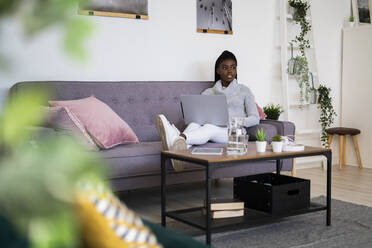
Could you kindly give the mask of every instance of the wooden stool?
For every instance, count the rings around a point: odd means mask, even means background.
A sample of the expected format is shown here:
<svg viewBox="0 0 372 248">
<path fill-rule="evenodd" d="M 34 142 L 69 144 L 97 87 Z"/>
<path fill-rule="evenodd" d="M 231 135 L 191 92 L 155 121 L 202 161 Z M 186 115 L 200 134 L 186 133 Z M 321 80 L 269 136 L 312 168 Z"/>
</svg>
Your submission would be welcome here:
<svg viewBox="0 0 372 248">
<path fill-rule="evenodd" d="M 335 127 L 333 128 L 326 129 L 326 133 L 328 134 L 328 144 L 330 148 L 332 142 L 333 136 L 334 134 L 338 134 L 340 138 L 339 151 L 339 169 L 341 170 L 345 162 L 345 154 L 346 142 L 345 135 L 350 135 L 352 136 L 355 149 L 359 166 L 362 169 L 362 165 L 360 155 L 359 148 L 357 140 L 356 135 L 360 134 L 360 129 L 341 127 Z"/>
</svg>

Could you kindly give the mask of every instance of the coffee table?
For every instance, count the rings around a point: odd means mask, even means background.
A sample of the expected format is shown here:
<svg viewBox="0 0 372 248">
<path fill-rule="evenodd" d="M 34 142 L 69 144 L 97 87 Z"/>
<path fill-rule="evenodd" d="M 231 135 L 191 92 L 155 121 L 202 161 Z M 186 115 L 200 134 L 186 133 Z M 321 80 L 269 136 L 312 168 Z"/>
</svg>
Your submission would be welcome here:
<svg viewBox="0 0 372 248">
<path fill-rule="evenodd" d="M 245 155 L 227 155 L 225 150 L 223 155 L 201 155 L 191 154 L 191 150 L 165 151 L 161 151 L 161 224 L 166 227 L 166 217 L 172 218 L 205 231 L 206 235 L 206 244 L 211 245 L 211 233 L 213 228 L 219 228 L 223 225 L 234 225 L 243 223 L 249 221 L 245 216 L 241 217 L 227 218 L 233 220 L 230 222 L 225 219 L 212 219 L 210 207 L 211 201 L 212 177 L 213 170 L 219 166 L 228 164 L 232 166 L 235 164 L 245 162 L 247 167 L 252 162 L 264 160 L 276 160 L 276 172 L 279 176 L 281 168 L 281 160 L 283 159 L 324 155 L 327 160 L 327 179 L 326 186 L 327 192 L 326 201 L 326 205 L 311 203 L 309 208 L 294 211 L 283 214 L 279 216 L 268 216 L 271 217 L 284 217 L 308 213 L 318 211 L 326 211 L 326 225 L 331 226 L 331 175 L 332 153 L 331 149 L 305 146 L 304 151 L 292 152 L 287 152 L 275 153 L 269 150 L 263 153 L 256 152 L 255 144 L 249 144 L 248 151 Z M 165 163 L 167 159 L 175 159 L 200 165 L 205 168 L 205 175 L 206 189 L 205 193 L 206 215 L 202 216 L 201 211 L 203 207 L 184 209 L 173 211 L 166 211 L 166 168 Z"/>
</svg>

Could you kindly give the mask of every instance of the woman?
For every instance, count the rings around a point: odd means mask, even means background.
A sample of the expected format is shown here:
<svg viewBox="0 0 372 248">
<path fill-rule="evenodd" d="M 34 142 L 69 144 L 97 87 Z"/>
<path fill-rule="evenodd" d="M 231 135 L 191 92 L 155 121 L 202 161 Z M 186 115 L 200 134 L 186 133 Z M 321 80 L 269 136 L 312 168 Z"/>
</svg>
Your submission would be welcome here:
<svg viewBox="0 0 372 248">
<path fill-rule="evenodd" d="M 217 58 L 215 65 L 215 85 L 211 88 L 205 90 L 200 94 L 207 95 L 225 95 L 227 100 L 229 119 L 236 117 L 242 118 L 244 127 L 248 127 L 259 124 L 259 116 L 255 102 L 254 96 L 248 87 L 238 83 L 237 78 L 237 60 L 233 53 L 225 51 Z M 206 124 L 202 126 L 196 123 L 190 123 L 182 133 L 172 124 L 170 124 L 164 115 L 157 115 L 157 128 L 162 139 L 163 149 L 168 150 L 180 150 L 187 149 L 188 146 L 205 144 L 209 141 L 221 143 L 227 143 L 228 139 L 228 132 L 227 127 L 221 127 L 210 124 Z"/>
</svg>

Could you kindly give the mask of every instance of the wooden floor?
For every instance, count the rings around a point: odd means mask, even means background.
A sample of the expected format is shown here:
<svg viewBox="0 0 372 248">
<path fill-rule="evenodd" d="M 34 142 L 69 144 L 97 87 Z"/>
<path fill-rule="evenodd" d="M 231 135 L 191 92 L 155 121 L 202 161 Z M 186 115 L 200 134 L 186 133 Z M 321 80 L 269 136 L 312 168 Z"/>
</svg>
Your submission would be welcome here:
<svg viewBox="0 0 372 248">
<path fill-rule="evenodd" d="M 365 168 L 361 169 L 354 166 L 345 166 L 341 171 L 337 169 L 337 165 L 334 165 L 332 172 L 332 198 L 355 203 L 372 207 L 372 169 Z M 151 189 L 137 190 L 119 193 L 119 198 L 140 216 L 156 223 L 160 223 L 160 188 L 149 188 Z M 175 185 L 169 187 L 167 204 L 167 210 L 172 210 L 197 206 L 201 206 L 204 198 L 205 192 L 203 183 Z M 306 178 L 311 180 L 311 197 L 325 195 L 326 191 L 326 171 L 319 167 L 317 168 L 301 169 L 297 170 L 297 177 Z M 232 179 L 221 179 L 214 185 L 213 192 L 213 196 L 220 197 L 231 198 L 232 194 Z"/>
</svg>

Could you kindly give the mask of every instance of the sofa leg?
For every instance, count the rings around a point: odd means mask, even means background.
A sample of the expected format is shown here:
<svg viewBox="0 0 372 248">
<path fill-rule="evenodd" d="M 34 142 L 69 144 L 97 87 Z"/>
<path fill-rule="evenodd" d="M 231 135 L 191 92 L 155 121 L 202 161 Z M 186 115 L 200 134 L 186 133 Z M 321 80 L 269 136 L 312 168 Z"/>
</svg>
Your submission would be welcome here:
<svg viewBox="0 0 372 248">
<path fill-rule="evenodd" d="M 296 176 L 296 160 L 294 157 L 293 162 L 293 166 L 291 174 L 293 178 L 294 177 Z"/>
</svg>

